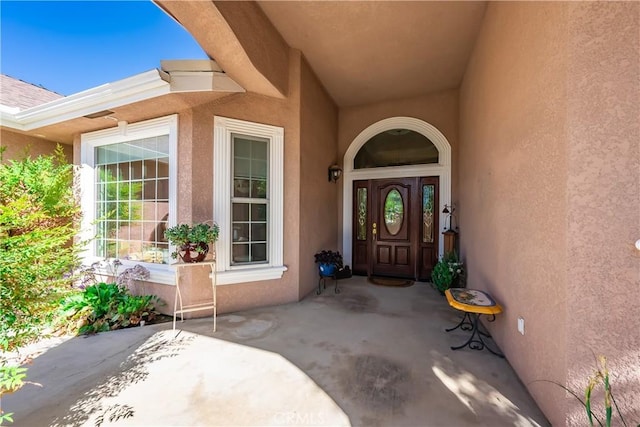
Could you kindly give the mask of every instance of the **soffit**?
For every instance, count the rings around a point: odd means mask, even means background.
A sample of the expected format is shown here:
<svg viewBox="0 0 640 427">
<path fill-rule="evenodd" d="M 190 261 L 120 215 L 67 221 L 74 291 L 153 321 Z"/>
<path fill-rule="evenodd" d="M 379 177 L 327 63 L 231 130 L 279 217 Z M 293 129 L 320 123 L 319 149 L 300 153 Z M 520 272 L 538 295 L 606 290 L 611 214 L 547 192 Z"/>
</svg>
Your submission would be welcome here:
<svg viewBox="0 0 640 427">
<path fill-rule="evenodd" d="M 133 123 L 172 114 L 201 105 L 221 100 L 225 97 L 234 97 L 234 93 L 212 92 L 193 92 L 189 93 L 173 93 L 109 109 L 114 112 L 108 116 L 91 119 L 81 117 L 42 127 L 29 131 L 9 130 L 20 133 L 40 137 L 49 140 L 66 144 L 72 144 L 74 135 L 113 127 L 117 126 L 117 121 L 125 121 L 129 123 Z"/>
<path fill-rule="evenodd" d="M 301 51 L 338 106 L 352 106 L 405 97 L 459 87 L 483 18 L 486 2 L 352 2 L 316 1 L 302 2 L 258 1 L 259 5 L 273 24 L 290 46 Z"/>
</svg>

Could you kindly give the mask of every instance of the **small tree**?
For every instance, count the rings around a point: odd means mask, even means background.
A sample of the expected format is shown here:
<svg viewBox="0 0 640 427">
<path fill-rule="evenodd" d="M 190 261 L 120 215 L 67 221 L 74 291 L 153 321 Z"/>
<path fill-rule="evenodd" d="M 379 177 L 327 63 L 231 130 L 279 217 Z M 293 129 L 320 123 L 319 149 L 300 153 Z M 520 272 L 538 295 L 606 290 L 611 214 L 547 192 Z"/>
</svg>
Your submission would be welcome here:
<svg viewBox="0 0 640 427">
<path fill-rule="evenodd" d="M 40 156 L 35 159 L 27 158 L 0 164 L 0 348 L 8 352 L 36 338 L 56 308 L 56 303 L 71 287 L 73 278 L 68 274 L 78 263 L 79 248 L 73 241 L 80 218 L 80 206 L 74 191 L 73 166 L 66 163 L 62 148 L 58 146 L 54 155 Z"/>
</svg>

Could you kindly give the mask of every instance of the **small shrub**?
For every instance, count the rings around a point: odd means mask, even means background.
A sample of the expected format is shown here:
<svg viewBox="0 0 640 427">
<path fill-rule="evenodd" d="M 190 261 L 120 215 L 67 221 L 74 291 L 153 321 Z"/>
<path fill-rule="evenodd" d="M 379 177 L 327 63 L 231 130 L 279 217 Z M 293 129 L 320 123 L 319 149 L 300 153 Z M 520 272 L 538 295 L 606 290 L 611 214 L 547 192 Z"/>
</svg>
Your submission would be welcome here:
<svg viewBox="0 0 640 427">
<path fill-rule="evenodd" d="M 440 259 L 433 269 L 431 276 L 434 287 L 441 292 L 443 292 L 451 287 L 454 281 L 464 281 L 464 267 L 463 263 L 459 261 L 457 254 L 454 252 L 450 252 Z"/>
<path fill-rule="evenodd" d="M 74 332 L 80 334 L 89 334 L 130 327 L 139 325 L 142 320 L 151 321 L 157 316 L 156 306 L 161 301 L 155 296 L 151 295 L 139 296 L 131 295 L 126 287 L 113 283 L 100 283 L 88 286 L 81 292 L 68 297 L 63 300 L 59 311 L 58 324 L 66 328 L 68 332 Z"/>
</svg>

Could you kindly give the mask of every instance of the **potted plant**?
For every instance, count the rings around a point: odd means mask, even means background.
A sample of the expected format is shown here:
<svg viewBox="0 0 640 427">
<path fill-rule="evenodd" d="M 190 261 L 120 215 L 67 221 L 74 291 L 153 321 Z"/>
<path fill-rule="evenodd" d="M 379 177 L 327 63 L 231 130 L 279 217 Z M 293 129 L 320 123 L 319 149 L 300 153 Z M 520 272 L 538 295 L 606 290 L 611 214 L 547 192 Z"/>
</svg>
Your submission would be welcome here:
<svg viewBox="0 0 640 427">
<path fill-rule="evenodd" d="M 210 225 L 205 223 L 198 223 L 191 226 L 187 224 L 181 224 L 168 228 L 165 232 L 165 237 L 171 244 L 176 246 L 177 250 L 170 255 L 175 259 L 179 256 L 185 263 L 199 262 L 203 261 L 209 251 L 209 244 L 216 242 L 218 238 L 219 228 L 217 224 Z"/>
<path fill-rule="evenodd" d="M 315 259 L 315 262 L 319 264 L 319 272 L 321 276 L 325 277 L 329 276 L 333 276 L 337 270 L 343 268 L 343 258 L 339 251 L 323 250 L 314 255 Z"/>
<path fill-rule="evenodd" d="M 433 268 L 431 276 L 434 287 L 442 294 L 454 284 L 457 286 L 461 286 L 464 278 L 464 265 L 459 260 L 455 251 L 444 255 Z"/>
</svg>

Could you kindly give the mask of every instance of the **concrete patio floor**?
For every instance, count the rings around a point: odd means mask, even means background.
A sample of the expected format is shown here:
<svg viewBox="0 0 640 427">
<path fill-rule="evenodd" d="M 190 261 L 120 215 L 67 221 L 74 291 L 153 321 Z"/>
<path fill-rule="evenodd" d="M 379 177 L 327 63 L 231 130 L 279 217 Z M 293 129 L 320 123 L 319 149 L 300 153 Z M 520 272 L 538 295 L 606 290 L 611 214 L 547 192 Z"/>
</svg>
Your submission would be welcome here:
<svg viewBox="0 0 640 427">
<path fill-rule="evenodd" d="M 507 362 L 485 351 L 465 349 L 453 351 L 449 347 L 464 342 L 468 332 L 458 330 L 448 333 L 443 330 L 456 324 L 460 317 L 433 288 L 421 282 L 402 289 L 370 285 L 364 277 L 340 281 L 341 294 L 334 294 L 332 283 L 321 296 L 310 295 L 301 302 L 218 316 L 218 332 L 212 333 L 212 318 L 189 320 L 179 324 L 181 330 L 171 331 L 171 322 L 71 339 L 38 356 L 29 369 L 29 380 L 40 383 L 42 387 L 29 385 L 2 400 L 3 410 L 14 413 L 15 426 L 107 426 L 111 425 L 180 426 L 352 425 L 357 426 L 545 426 L 549 424 Z"/>
</svg>

